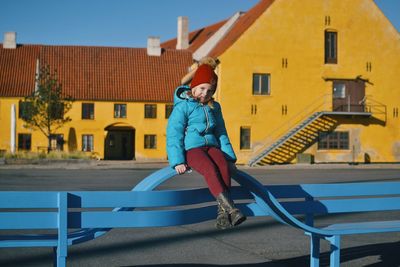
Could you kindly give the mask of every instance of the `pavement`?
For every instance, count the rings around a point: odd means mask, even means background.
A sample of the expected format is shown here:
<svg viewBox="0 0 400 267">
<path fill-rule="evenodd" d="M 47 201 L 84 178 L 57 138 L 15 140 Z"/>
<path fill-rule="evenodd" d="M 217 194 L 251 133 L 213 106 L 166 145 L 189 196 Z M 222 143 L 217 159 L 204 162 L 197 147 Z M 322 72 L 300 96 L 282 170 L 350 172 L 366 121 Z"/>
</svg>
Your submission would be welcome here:
<svg viewBox="0 0 400 267">
<path fill-rule="evenodd" d="M 27 162 L 20 163 L 16 162 L 8 164 L 0 159 L 0 170 L 3 169 L 127 169 L 156 169 L 168 166 L 168 161 L 159 159 L 149 159 L 127 160 L 53 160 L 33 161 L 33 163 L 25 163 Z M 249 169 L 263 169 L 268 170 L 291 169 L 400 169 L 400 162 L 398 163 L 372 163 L 368 164 L 360 163 L 335 163 L 297 164 L 270 165 L 262 166 L 250 167 L 246 165 L 237 165 L 237 167 L 244 170 Z"/>
<path fill-rule="evenodd" d="M 77 267 L 96 266 L 104 267 L 113 266 L 205 266 L 260 267 L 309 266 L 309 237 L 298 230 L 281 224 L 268 217 L 256 218 L 252 217 L 239 227 L 223 231 L 216 230 L 212 221 L 182 226 L 158 228 L 132 228 L 114 229 L 98 239 L 69 247 L 67 265 Z M 140 177 L 145 177 L 155 170 L 168 165 L 166 161 L 61 161 L 44 164 L 0 165 L 0 183 L 3 190 L 9 188 L 44 188 L 49 191 L 56 187 L 66 186 L 88 190 L 120 190 L 138 182 Z M 296 183 L 300 181 L 313 182 L 325 175 L 325 182 L 331 182 L 339 176 L 343 176 L 342 181 L 356 177 L 361 181 L 368 179 L 375 180 L 378 176 L 383 180 L 400 180 L 400 164 L 362 164 L 358 165 L 340 164 L 299 164 L 295 165 L 280 165 L 250 168 L 246 166 L 238 166 L 264 183 L 276 183 L 287 177 L 291 178 L 287 182 Z M 376 266 L 392 267 L 400 265 L 400 233 L 387 233 L 345 236 L 342 240 L 341 267 Z M 52 266 L 52 251 L 48 248 L 1 248 L 0 253 L 0 266 L 12 267 L 27 266 Z M 174 181 L 165 185 L 166 190 L 177 185 L 186 187 L 199 185 L 203 179 L 193 174 L 174 177 Z M 331 223 L 356 219 L 360 220 L 367 219 L 368 214 L 330 216 L 319 219 L 318 223 Z M 329 265 L 329 245 L 325 242 L 321 243 L 321 266 Z M 398 220 L 400 216 L 399 212 L 387 212 L 379 215 L 388 220 Z M 347 178 L 346 173 L 353 173 Z M 45 183 L 48 187 L 40 185 Z"/>
</svg>

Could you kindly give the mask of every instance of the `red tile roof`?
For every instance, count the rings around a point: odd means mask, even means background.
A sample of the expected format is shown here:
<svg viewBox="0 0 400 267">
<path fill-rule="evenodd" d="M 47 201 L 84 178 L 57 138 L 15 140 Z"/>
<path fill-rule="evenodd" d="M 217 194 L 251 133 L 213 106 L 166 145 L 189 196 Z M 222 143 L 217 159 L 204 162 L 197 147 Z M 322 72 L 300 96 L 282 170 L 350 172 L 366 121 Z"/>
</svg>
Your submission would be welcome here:
<svg viewBox="0 0 400 267">
<path fill-rule="evenodd" d="M 212 50 L 208 56 L 217 57 L 227 50 L 267 9 L 275 0 L 261 0 L 261 1 L 241 16 L 238 20 L 224 37 L 217 44 Z M 199 29 L 189 33 L 189 46 L 188 51 L 194 52 L 204 43 L 221 27 L 228 21 L 224 20 L 215 24 Z M 162 47 L 171 49 L 175 49 L 177 40 L 176 39 L 172 39 L 161 44 Z"/>
<path fill-rule="evenodd" d="M 40 51 L 40 45 L 34 45 L 24 46 L 19 45 L 17 49 L 3 49 L 3 45 L 0 43 L 0 96 L 5 96 L 9 97 L 18 96 L 24 96 L 31 93 L 35 86 L 35 81 L 36 61 L 39 57 Z"/>
<path fill-rule="evenodd" d="M 14 50 L 0 49 L 0 96 L 24 96 L 33 91 L 36 63 L 36 58 L 40 59 L 40 64 L 49 64 L 52 69 L 57 69 L 59 80 L 62 84 L 64 93 L 73 97 L 78 100 L 130 101 L 165 102 L 171 102 L 173 98 L 173 91 L 192 63 L 192 55 L 189 51 L 169 50 L 164 50 L 161 56 L 148 56 L 145 48 L 128 48 L 81 46 L 41 46 L 23 45 Z M 25 65 L 18 63 L 23 61 Z"/>
</svg>

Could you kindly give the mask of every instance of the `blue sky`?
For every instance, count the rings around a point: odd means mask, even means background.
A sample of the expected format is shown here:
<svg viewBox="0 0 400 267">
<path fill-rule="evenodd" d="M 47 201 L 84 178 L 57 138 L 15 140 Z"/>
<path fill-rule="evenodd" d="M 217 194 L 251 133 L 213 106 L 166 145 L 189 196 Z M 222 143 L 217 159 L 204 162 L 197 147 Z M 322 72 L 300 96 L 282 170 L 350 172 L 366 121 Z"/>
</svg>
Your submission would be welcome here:
<svg viewBox="0 0 400 267">
<path fill-rule="evenodd" d="M 1 13 L 0 20 L 0 31 L 2 43 L 4 32 L 11 31 L 17 32 L 17 42 L 24 44 L 77 45 L 136 47 L 146 47 L 148 36 L 159 36 L 162 42 L 176 37 L 177 16 L 189 16 L 189 31 L 226 19 L 238 11 L 246 11 L 256 4 L 258 0 L 116 0 L 2 0 L 0 6 Z M 400 0 L 374 0 L 377 4 L 400 33 Z"/>
</svg>

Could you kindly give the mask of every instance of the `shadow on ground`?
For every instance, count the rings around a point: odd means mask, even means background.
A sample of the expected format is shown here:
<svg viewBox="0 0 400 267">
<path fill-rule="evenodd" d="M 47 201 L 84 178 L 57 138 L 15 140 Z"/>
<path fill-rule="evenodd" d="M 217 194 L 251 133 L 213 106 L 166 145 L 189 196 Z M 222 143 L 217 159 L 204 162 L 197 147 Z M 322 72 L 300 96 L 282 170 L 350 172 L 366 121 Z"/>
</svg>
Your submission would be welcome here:
<svg viewBox="0 0 400 267">
<path fill-rule="evenodd" d="M 364 265 L 364 267 L 400 267 L 400 256 L 397 254 L 400 249 L 400 242 L 391 242 L 389 243 L 375 244 L 349 248 L 341 250 L 341 264 L 345 264 L 347 262 L 371 256 L 379 256 L 380 262 Z M 191 266 L 206 267 L 224 266 L 233 267 L 237 267 L 241 266 L 246 267 L 275 267 L 286 266 L 290 267 L 294 266 L 298 267 L 305 266 L 309 266 L 309 255 L 280 260 L 273 260 L 269 262 L 250 264 L 234 264 L 226 265 L 204 264 L 167 264 L 145 265 L 131 265 L 125 267 L 150 267 L 161 266 L 166 267 L 170 266 L 179 267 L 187 267 Z M 320 266 L 329 266 L 329 253 L 321 253 Z"/>
<path fill-rule="evenodd" d="M 238 229 L 221 231 L 219 230 L 207 230 L 195 231 L 142 240 L 114 242 L 110 244 L 98 245 L 91 247 L 86 247 L 78 251 L 71 251 L 68 259 L 72 258 L 78 262 L 82 259 L 95 258 L 99 255 L 109 255 L 111 258 L 113 253 L 132 253 L 135 249 L 139 249 L 161 247 L 166 244 L 170 244 L 187 241 L 194 241 L 205 236 L 216 238 L 222 235 L 236 234 Z M 341 249 L 341 263 L 344 264 L 353 260 L 365 258 L 371 256 L 378 256 L 380 262 L 363 266 L 374 267 L 380 266 L 389 267 L 396 267 L 400 266 L 400 257 L 398 253 L 400 250 L 400 241 L 398 242 L 390 242 L 378 244 L 373 244 Z M 220 265 L 216 264 L 165 264 L 127 265 L 125 266 L 147 267 L 162 266 L 166 267 L 171 266 L 185 267 L 190 266 L 210 267 L 215 266 L 227 266 L 234 267 L 239 266 L 250 267 L 297 266 L 309 266 L 309 254 L 303 256 L 276 260 L 272 260 L 262 263 Z M 52 250 L 48 248 L 48 252 L 40 252 L 28 255 L 23 255 L 10 259 L 0 258 L 0 266 L 6 266 L 10 267 L 17 266 L 50 266 L 52 263 Z M 257 222 L 240 227 L 240 232 L 243 233 L 260 229 L 278 227 L 282 224 L 273 221 L 269 222 Z M 329 253 L 321 253 L 321 266 L 329 266 Z M 268 259 L 268 254 L 263 256 Z"/>
</svg>

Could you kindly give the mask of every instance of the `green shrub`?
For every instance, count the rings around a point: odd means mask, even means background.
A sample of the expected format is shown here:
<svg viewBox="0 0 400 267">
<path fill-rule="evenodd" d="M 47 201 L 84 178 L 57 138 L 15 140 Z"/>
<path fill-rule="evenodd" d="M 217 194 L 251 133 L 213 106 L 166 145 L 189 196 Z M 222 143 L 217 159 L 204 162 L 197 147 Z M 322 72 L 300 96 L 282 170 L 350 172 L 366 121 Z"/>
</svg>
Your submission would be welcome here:
<svg viewBox="0 0 400 267">
<path fill-rule="evenodd" d="M 56 151 L 52 151 L 48 153 L 42 152 L 19 151 L 13 154 L 8 152 L 3 156 L 7 159 L 28 159 L 32 160 L 39 159 L 49 159 L 53 160 L 72 159 L 91 159 L 91 154 L 79 151 L 72 152 Z"/>
<path fill-rule="evenodd" d="M 38 159 L 38 153 L 26 151 L 19 151 L 13 154 L 9 152 L 6 153 L 5 156 L 6 159 Z"/>
</svg>

